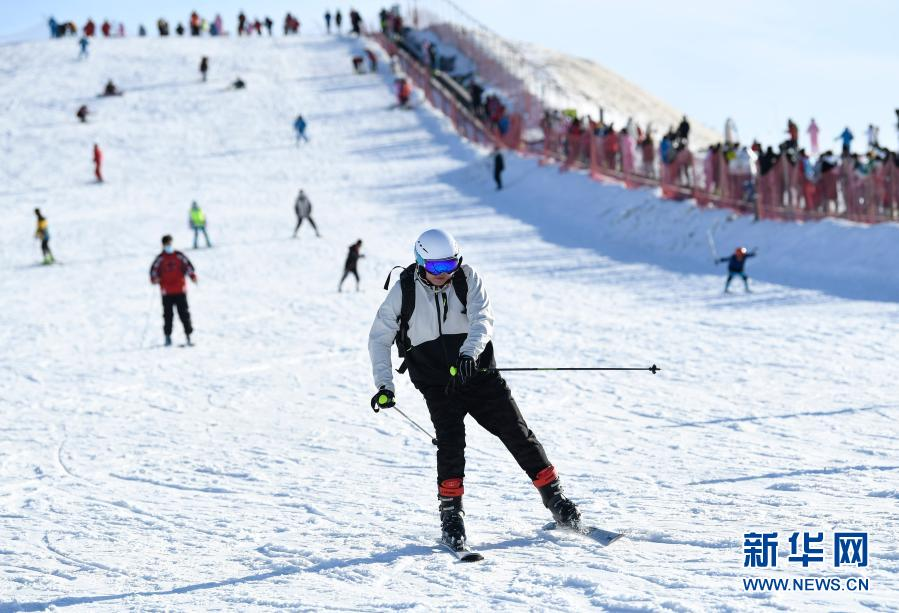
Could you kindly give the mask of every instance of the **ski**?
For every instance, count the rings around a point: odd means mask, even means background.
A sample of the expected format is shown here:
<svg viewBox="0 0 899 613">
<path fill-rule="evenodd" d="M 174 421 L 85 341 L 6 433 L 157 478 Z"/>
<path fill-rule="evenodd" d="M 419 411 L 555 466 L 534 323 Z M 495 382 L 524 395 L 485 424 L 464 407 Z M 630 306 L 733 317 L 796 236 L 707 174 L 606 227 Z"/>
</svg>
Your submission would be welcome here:
<svg viewBox="0 0 899 613">
<path fill-rule="evenodd" d="M 483 555 L 471 549 L 468 545 L 464 545 L 460 548 L 456 549 L 444 542 L 440 542 L 440 546 L 444 548 L 455 556 L 459 561 L 466 562 L 471 562 L 480 561 L 484 559 Z"/>
<path fill-rule="evenodd" d="M 560 526 L 555 522 L 550 522 L 544 526 L 543 530 L 554 530 L 559 529 L 582 535 L 598 543 L 604 547 L 610 545 L 625 536 L 625 533 L 614 532 L 591 526 L 582 526 L 578 528 L 567 526 Z"/>
</svg>

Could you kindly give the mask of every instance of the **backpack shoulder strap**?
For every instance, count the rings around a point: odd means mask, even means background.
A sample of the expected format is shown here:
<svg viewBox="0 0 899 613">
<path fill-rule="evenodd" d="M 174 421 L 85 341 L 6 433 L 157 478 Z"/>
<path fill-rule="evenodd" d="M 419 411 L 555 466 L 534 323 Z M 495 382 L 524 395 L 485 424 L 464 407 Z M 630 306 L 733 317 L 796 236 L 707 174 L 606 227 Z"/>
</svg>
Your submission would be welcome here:
<svg viewBox="0 0 899 613">
<path fill-rule="evenodd" d="M 398 317 L 399 329 L 395 338 L 399 357 L 403 360 L 397 370 L 401 375 L 407 370 L 407 355 L 412 346 L 408 336 L 409 322 L 415 307 L 415 277 L 417 265 L 413 263 L 404 269 L 399 278 L 402 296 L 402 302 L 400 312 Z"/>
<path fill-rule="evenodd" d="M 457 297 L 463 306 L 462 314 L 467 313 L 467 300 L 468 286 L 467 279 L 461 265 L 455 272 L 452 280 L 453 288 Z"/>
</svg>

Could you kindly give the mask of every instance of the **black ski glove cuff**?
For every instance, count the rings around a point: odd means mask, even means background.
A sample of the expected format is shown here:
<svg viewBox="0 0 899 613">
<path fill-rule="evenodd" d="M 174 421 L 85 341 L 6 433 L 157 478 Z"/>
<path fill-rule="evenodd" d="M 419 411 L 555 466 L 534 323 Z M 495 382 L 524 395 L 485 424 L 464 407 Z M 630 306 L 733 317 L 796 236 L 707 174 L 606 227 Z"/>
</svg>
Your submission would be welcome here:
<svg viewBox="0 0 899 613">
<path fill-rule="evenodd" d="M 378 412 L 381 408 L 390 408 L 395 406 L 395 396 L 393 391 L 383 386 L 374 395 L 371 400 L 371 407 L 374 412 Z"/>
</svg>

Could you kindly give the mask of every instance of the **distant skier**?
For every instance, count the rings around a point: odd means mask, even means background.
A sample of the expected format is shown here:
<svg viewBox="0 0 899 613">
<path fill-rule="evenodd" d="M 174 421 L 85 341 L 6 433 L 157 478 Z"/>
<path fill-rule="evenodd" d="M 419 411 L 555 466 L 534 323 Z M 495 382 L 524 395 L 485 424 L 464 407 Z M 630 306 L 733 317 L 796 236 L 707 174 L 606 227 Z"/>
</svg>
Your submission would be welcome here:
<svg viewBox="0 0 899 613">
<path fill-rule="evenodd" d="M 37 218 L 37 225 L 35 233 L 35 237 L 41 241 L 41 247 L 43 258 L 43 264 L 46 265 L 54 263 L 55 261 L 54 257 L 49 247 L 49 240 L 50 236 L 48 228 L 48 223 L 45 217 L 44 218 L 40 211 L 37 207 L 34 211 Z"/>
<path fill-rule="evenodd" d="M 80 120 L 81 123 L 86 123 L 87 118 L 89 114 L 89 109 L 85 104 L 79 107 L 76 113 L 76 117 Z"/>
<path fill-rule="evenodd" d="M 408 108 L 409 101 L 411 94 L 411 87 L 408 81 L 405 77 L 397 77 L 395 80 L 395 84 L 397 100 L 397 105 L 401 108 Z"/>
<path fill-rule="evenodd" d="M 205 82 L 207 81 L 207 74 L 209 66 L 208 56 L 203 56 L 200 63 L 199 67 L 202 77 L 202 81 Z"/>
<path fill-rule="evenodd" d="M 102 168 L 103 154 L 98 144 L 96 142 L 93 147 L 93 160 L 95 168 L 95 177 L 98 182 L 103 183 Z"/>
<path fill-rule="evenodd" d="M 745 264 L 745 260 L 756 255 L 755 251 L 750 252 L 744 247 L 740 247 L 735 250 L 733 255 L 720 258 L 716 260 L 716 264 L 724 262 L 728 262 L 728 275 L 724 290 L 725 293 L 729 293 L 729 286 L 734 276 L 738 276 L 742 278 L 746 292 L 751 292 L 748 283 L 748 278 L 744 271 Z"/>
<path fill-rule="evenodd" d="M 117 88 L 112 80 L 110 79 L 105 86 L 101 97 L 109 97 L 122 96 L 123 92 Z"/>
<path fill-rule="evenodd" d="M 360 251 L 362 243 L 361 238 L 353 244 L 349 246 L 344 268 L 344 272 L 338 288 L 338 292 L 342 292 L 342 284 L 349 274 L 353 274 L 356 279 L 356 291 L 359 291 L 360 287 L 360 280 L 357 269 L 358 260 L 363 257 L 365 257 Z"/>
<path fill-rule="evenodd" d="M 87 37 L 82 36 L 79 41 L 80 52 L 79 53 L 79 59 L 86 58 L 88 57 L 88 50 L 89 42 Z"/>
<path fill-rule="evenodd" d="M 504 158 L 499 147 L 495 147 L 493 157 L 493 175 L 496 185 L 496 190 L 502 190 L 502 174 L 505 168 Z"/>
<path fill-rule="evenodd" d="M 174 250 L 171 235 L 164 235 L 162 239 L 163 250 L 156 258 L 150 268 L 150 283 L 160 285 L 163 307 L 165 346 L 172 345 L 171 336 L 173 325 L 173 309 L 176 308 L 185 332 L 187 345 L 192 345 L 190 336 L 193 331 L 186 294 L 186 282 L 185 277 L 189 277 L 196 284 L 198 280 L 193 265 L 187 257 L 179 251 Z"/>
<path fill-rule="evenodd" d="M 309 140 L 305 133 L 306 128 L 307 124 L 305 120 L 302 115 L 298 115 L 294 122 L 294 127 L 296 134 L 296 144 L 299 146 L 301 139 L 308 142 Z"/>
<path fill-rule="evenodd" d="M 369 334 L 369 349 L 375 385 L 378 389 L 370 403 L 374 410 L 396 406 L 390 345 L 396 342 L 406 360 L 398 371 L 408 370 L 411 381 L 424 397 L 436 432 L 438 497 L 443 543 L 455 551 L 464 551 L 466 538 L 462 500 L 465 469 L 465 418 L 468 414 L 489 432 L 500 439 L 537 489 L 545 506 L 560 525 L 577 528 L 582 524 L 577 505 L 564 495 L 557 473 L 539 441 L 527 425 L 500 372 L 488 370 L 496 367 L 492 342 L 494 319 L 490 301 L 480 275 L 468 265 L 462 265 L 462 254 L 454 238 L 443 230 L 433 229 L 425 232 L 414 242 L 415 263 L 406 268 L 379 309 Z"/>
<path fill-rule="evenodd" d="M 335 14 L 335 19 L 334 17 L 336 27 L 338 34 L 341 32 L 341 29 L 343 18 L 340 10 L 338 9 Z"/>
<path fill-rule="evenodd" d="M 325 11 L 324 17 L 327 33 L 330 34 L 331 32 L 331 23 L 332 17 L 330 11 Z"/>
<path fill-rule="evenodd" d="M 211 243 L 208 236 L 206 227 L 207 225 L 206 215 L 196 202 L 193 200 L 189 214 L 189 225 L 194 233 L 193 248 L 198 250 L 198 239 L 201 232 L 204 236 L 207 248 L 212 247 Z"/>
<path fill-rule="evenodd" d="M 311 211 L 312 207 L 311 202 L 302 188 L 300 190 L 295 203 L 295 212 L 297 219 L 296 226 L 293 235 L 294 238 L 296 238 L 303 221 L 308 220 L 315 232 L 317 237 L 321 236 L 314 221 L 311 216 Z"/>
</svg>

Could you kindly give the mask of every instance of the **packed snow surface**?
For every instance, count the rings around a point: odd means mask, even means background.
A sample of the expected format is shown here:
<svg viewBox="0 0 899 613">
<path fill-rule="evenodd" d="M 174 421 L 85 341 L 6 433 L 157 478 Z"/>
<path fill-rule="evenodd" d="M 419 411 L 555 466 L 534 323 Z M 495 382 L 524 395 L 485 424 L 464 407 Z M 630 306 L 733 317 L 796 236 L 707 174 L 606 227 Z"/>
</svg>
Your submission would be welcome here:
<svg viewBox="0 0 899 613">
<path fill-rule="evenodd" d="M 486 153 L 460 141 L 428 107 L 393 111 L 389 74 L 353 76 L 350 59 L 361 43 L 333 38 L 239 40 L 95 40 L 88 61 L 77 61 L 74 40 L 0 46 L 0 213 L 0 610 L 338 610 L 415 609 L 510 610 L 895 610 L 899 605 L 899 405 L 895 385 L 899 287 L 896 225 L 756 223 L 600 183 L 509 155 L 505 191 L 494 192 Z M 484 275 L 496 314 L 496 357 L 503 366 L 661 366 L 662 372 L 508 374 L 507 379 L 527 419 L 590 523 L 628 534 L 608 549 L 542 528 L 549 517 L 531 485 L 499 442 L 469 420 L 466 481 L 467 529 L 486 561 L 463 565 L 435 547 L 438 532 L 434 447 L 395 412 L 372 413 L 367 334 L 391 266 L 409 264 L 416 234 L 435 225 L 454 232 L 468 262 Z M 171 348 L 162 347 L 160 298 L 147 273 L 162 234 L 170 232 L 196 266 L 200 283 L 188 290 L 197 346 Z M 806 569 L 787 559 L 791 532 L 868 531 L 869 566 L 834 569 L 831 557 Z M 869 578 L 868 592 L 745 592 L 741 578 L 851 577 Z M 755 293 L 722 295 L 723 269 L 711 265 L 712 249 L 727 253 L 740 243 L 760 250 L 747 266 Z M 777 569 L 744 569 L 743 534 L 752 531 L 779 532 Z M 363 238 L 362 291 L 336 292 L 346 248 Z M 213 249 L 191 250 L 186 212 L 194 198 L 206 209 Z M 48 217 L 57 266 L 41 266 L 33 232 L 35 206 Z M 293 199 L 301 186 L 309 194 L 322 239 L 304 225 L 293 240 Z M 405 377 L 398 380 L 397 405 L 430 429 L 424 403 Z M 94 184 L 90 156 L 94 141 L 104 149 L 106 184 Z M 296 147 L 290 124 L 301 112 L 311 141 Z M 126 92 L 120 99 L 94 98 L 109 77 Z M 95 112 L 85 126 L 72 116 L 82 102 Z M 200 56 L 210 56 L 210 82 L 199 82 Z M 238 75 L 249 84 L 242 92 L 227 89 Z"/>
</svg>

